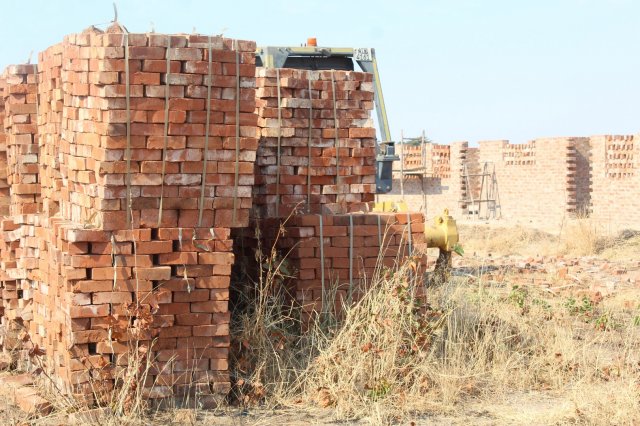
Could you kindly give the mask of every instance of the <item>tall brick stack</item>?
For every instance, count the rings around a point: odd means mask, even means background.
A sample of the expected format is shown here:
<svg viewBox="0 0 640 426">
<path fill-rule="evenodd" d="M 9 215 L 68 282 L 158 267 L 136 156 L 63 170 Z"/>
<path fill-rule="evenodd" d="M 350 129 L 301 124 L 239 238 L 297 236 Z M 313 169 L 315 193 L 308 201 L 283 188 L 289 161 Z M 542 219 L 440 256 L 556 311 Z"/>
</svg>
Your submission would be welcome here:
<svg viewBox="0 0 640 426">
<path fill-rule="evenodd" d="M 371 74 L 346 71 L 317 71 L 258 68 L 257 73 L 257 111 L 259 119 L 260 137 L 256 175 L 255 197 L 256 215 L 260 217 L 286 216 L 298 207 L 309 213 L 318 213 L 329 211 L 342 213 L 362 209 L 365 203 L 372 201 L 375 193 L 375 131 L 370 115 L 373 108 L 373 86 Z"/>
<path fill-rule="evenodd" d="M 206 406 L 229 389 L 227 355 L 229 344 L 228 292 L 233 256 L 230 229 L 248 225 L 257 138 L 255 102 L 255 43 L 197 35 L 126 34 L 114 26 L 106 33 L 93 29 L 69 37 L 40 54 L 37 87 L 35 65 L 8 67 L 3 94 L 5 107 L 11 191 L 11 216 L 2 220 L 0 252 L 3 266 L 3 323 L 8 329 L 18 324 L 27 331 L 32 345 L 44 350 L 45 367 L 59 388 L 91 402 L 96 388 L 108 391 L 131 358 L 131 341 L 147 349 L 149 357 L 157 361 L 141 387 L 149 399 L 197 393 Z"/>
</svg>

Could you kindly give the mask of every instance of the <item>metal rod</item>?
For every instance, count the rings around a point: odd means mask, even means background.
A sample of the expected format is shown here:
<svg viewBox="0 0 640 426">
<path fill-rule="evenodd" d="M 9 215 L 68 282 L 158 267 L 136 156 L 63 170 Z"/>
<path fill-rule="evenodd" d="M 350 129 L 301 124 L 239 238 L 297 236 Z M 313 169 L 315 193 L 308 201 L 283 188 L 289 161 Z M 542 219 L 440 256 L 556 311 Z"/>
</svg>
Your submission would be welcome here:
<svg viewBox="0 0 640 426">
<path fill-rule="evenodd" d="M 400 151 L 400 165 L 401 171 L 400 188 L 401 196 L 404 200 L 404 145 L 404 139 L 403 130 L 401 130 Z"/>
</svg>

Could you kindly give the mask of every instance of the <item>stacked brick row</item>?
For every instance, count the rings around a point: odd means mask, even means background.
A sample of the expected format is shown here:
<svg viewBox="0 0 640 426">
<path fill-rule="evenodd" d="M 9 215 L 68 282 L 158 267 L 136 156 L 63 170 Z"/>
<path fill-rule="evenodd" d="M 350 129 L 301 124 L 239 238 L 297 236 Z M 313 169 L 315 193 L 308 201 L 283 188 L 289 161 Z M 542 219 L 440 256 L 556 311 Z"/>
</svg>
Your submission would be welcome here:
<svg viewBox="0 0 640 426">
<path fill-rule="evenodd" d="M 9 186 L 7 180 L 7 138 L 4 129 L 4 125 L 5 111 L 4 102 L 5 80 L 3 76 L 0 76 L 0 217 L 9 215 L 10 195 Z"/>
<path fill-rule="evenodd" d="M 169 228 L 110 231 L 79 228 L 77 224 L 59 219 L 51 219 L 41 237 L 48 248 L 39 258 L 42 290 L 34 294 L 34 317 L 29 330 L 32 341 L 45 351 L 51 376 L 56 378 L 58 387 L 90 402 L 96 386 L 105 391 L 112 389 L 116 378 L 122 377 L 122 369 L 134 362 L 134 344 L 152 351 L 149 355 L 156 361 L 141 386 L 145 397 L 158 398 L 197 392 L 204 403 L 229 390 L 227 358 L 229 343 L 229 321 L 228 302 L 230 271 L 234 257 L 228 228 L 202 229 Z M 99 381 L 92 379 L 99 370 Z"/>
<path fill-rule="evenodd" d="M 6 68 L 0 81 L 4 106 L 3 128 L 6 145 L 6 180 L 9 192 L 8 215 L 1 219 L 0 224 L 3 240 L 0 246 L 0 263 L 2 267 L 2 303 L 4 312 L 2 322 L 6 330 L 16 330 L 32 319 L 32 283 L 30 279 L 36 264 L 38 252 L 38 242 L 35 237 L 37 220 L 36 213 L 40 210 L 39 155 L 36 120 L 37 116 L 37 93 L 36 66 L 28 63 L 23 65 L 12 65 Z"/>
<path fill-rule="evenodd" d="M 39 99 L 38 122 L 38 128 L 40 148 L 40 186 L 43 205 L 42 209 L 46 217 L 54 216 L 59 212 L 60 198 L 61 191 L 64 186 L 59 154 L 60 152 L 63 116 L 64 93 L 62 89 L 62 78 L 63 44 L 56 44 L 39 54 L 38 93 Z"/>
<path fill-rule="evenodd" d="M 6 156 L 7 152 L 6 137 L 4 126 L 5 111 L 4 106 L 4 92 L 6 89 L 6 84 L 4 75 L 0 75 L 0 217 L 4 218 L 5 216 L 9 215 L 10 197 L 9 187 L 7 181 L 7 160 Z M 6 277 L 3 259 L 0 258 L 0 281 L 4 281 Z M 0 316 L 4 317 L 4 306 L 0 306 Z M 0 254 L 2 251 L 3 242 L 0 237 Z M 0 297 L 2 297 L 3 288 L 0 288 Z M 2 223 L 0 219 L 0 224 Z"/>
<path fill-rule="evenodd" d="M 127 211 L 130 206 L 133 228 L 158 226 L 173 227 L 247 226 L 253 180 L 253 165 L 257 148 L 255 102 L 255 43 L 196 35 L 127 34 L 125 47 L 125 34 L 89 32 L 67 36 L 61 47 L 61 61 L 57 57 L 57 51 L 43 53 L 43 60 L 55 67 L 61 62 L 61 82 L 53 85 L 61 90 L 63 97 L 60 147 L 50 148 L 58 151 L 63 184 L 59 194 L 61 217 L 80 223 L 89 223 L 107 230 L 118 230 L 127 226 Z M 204 192 L 201 221 L 199 215 L 203 180 Z M 54 178 L 49 187 L 59 186 Z M 157 218 L 162 203 L 162 219 Z M 125 55 L 129 58 L 127 75 Z"/>
<path fill-rule="evenodd" d="M 10 214 L 26 214 L 38 212 L 40 207 L 40 188 L 38 178 L 38 148 L 36 114 L 37 110 L 37 102 L 36 65 L 14 65 L 7 67 L 2 78 L 4 86 L 3 94 L 5 111 L 4 126 L 7 150 L 7 180 L 11 193 Z"/>
<path fill-rule="evenodd" d="M 425 250 L 424 217 L 421 213 L 354 213 L 331 215 L 299 214 L 286 219 L 269 218 L 255 222 L 261 231 L 263 251 L 274 247 L 286 256 L 288 275 L 286 286 L 292 297 L 296 298 L 302 308 L 302 323 L 306 324 L 312 314 L 323 312 L 339 313 L 345 304 L 358 300 L 374 279 L 378 278 L 384 267 L 391 268 L 402 263 L 408 256 L 417 255 L 418 273 L 423 272 L 427 261 L 421 254 Z M 251 231 L 247 230 L 242 237 L 247 248 L 252 246 Z M 279 236 L 282 227 L 285 231 Z M 252 259 L 248 254 L 245 259 Z"/>
<path fill-rule="evenodd" d="M 258 68 L 257 73 L 257 106 L 260 141 L 257 164 L 255 193 L 256 217 L 286 216 L 299 206 L 309 213 L 320 213 L 324 211 L 345 212 L 362 209 L 364 204 L 373 200 L 375 191 L 375 131 L 370 115 L 373 105 L 373 86 L 371 74 L 346 71 L 317 71 Z"/>
</svg>

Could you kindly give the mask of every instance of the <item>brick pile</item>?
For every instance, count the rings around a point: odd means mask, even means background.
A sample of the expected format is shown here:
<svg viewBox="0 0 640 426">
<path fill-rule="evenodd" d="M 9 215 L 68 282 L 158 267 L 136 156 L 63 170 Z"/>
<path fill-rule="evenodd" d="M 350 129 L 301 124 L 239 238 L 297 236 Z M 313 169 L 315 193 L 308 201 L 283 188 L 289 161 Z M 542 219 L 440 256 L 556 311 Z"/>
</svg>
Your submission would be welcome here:
<svg viewBox="0 0 640 426">
<path fill-rule="evenodd" d="M 367 214 L 375 191 L 375 132 L 370 115 L 373 105 L 373 77 L 367 73 L 255 69 L 255 42 L 194 35 L 128 34 L 116 25 L 104 33 L 94 28 L 70 36 L 39 54 L 39 65 L 10 65 L 0 79 L 2 126 L 0 137 L 0 169 L 6 151 L 7 178 L 0 173 L 0 196 L 10 200 L 0 204 L 0 250 L 3 323 L 6 330 L 24 330 L 22 357 L 42 352 L 43 367 L 59 388 L 89 403 L 118 386 L 118 379 L 134 360 L 133 350 L 156 361 L 140 385 L 144 396 L 152 399 L 196 395 L 203 406 L 214 405 L 230 388 L 228 365 L 230 312 L 228 308 L 231 270 L 235 262 L 233 230 L 251 247 L 256 244 L 253 227 L 260 226 L 268 245 L 283 218 L 302 203 L 307 213 L 294 215 L 278 248 L 290 254 L 298 275 L 289 282 L 307 317 L 322 308 L 323 289 L 332 288 L 340 299 L 358 298 L 378 265 L 388 266 L 424 242 L 422 215 Z M 238 255 L 251 255 L 235 247 Z"/>
<path fill-rule="evenodd" d="M 373 90 L 372 75 L 367 73 L 344 71 L 317 71 L 257 68 L 257 106 L 260 143 L 257 162 L 255 194 L 256 217 L 286 216 L 299 206 L 309 213 L 319 213 L 329 211 L 341 213 L 362 209 L 364 204 L 373 200 L 375 192 L 375 131 L 370 115 L 373 108 Z"/>
<path fill-rule="evenodd" d="M 109 391 L 130 359 L 132 340 L 151 351 L 148 355 L 157 361 L 142 386 L 145 397 L 160 398 L 198 393 L 200 402 L 210 406 L 230 389 L 227 358 L 229 343 L 229 280 L 234 259 L 230 229 L 248 225 L 257 138 L 255 102 L 255 42 L 195 35 L 124 34 L 114 27 L 106 33 L 93 29 L 69 37 L 39 55 L 39 66 L 13 66 L 6 69 L 3 96 L 5 106 L 11 191 L 11 215 L 0 222 L 4 324 L 8 329 L 18 324 L 28 332 L 30 346 L 44 350 L 45 367 L 60 388 L 92 403 L 95 389 Z M 127 115 L 127 62 L 129 79 L 129 111 Z M 133 219 L 127 223 L 128 205 Z"/>
<path fill-rule="evenodd" d="M 4 129 L 5 108 L 4 103 L 5 77 L 0 75 L 0 217 L 9 215 L 10 197 L 10 192 L 7 180 L 7 138 Z"/>
<path fill-rule="evenodd" d="M 424 216 L 420 213 L 354 213 L 332 215 L 299 214 L 286 219 L 269 218 L 257 221 L 255 226 L 261 230 L 263 251 L 275 247 L 282 255 L 286 255 L 288 274 L 286 288 L 302 307 L 302 323 L 306 324 L 313 313 L 328 312 L 339 313 L 345 303 L 358 300 L 371 282 L 382 272 L 382 268 L 400 264 L 408 256 L 416 254 L 418 270 L 424 272 L 427 258 L 421 255 L 426 247 L 424 232 Z M 242 243 L 237 249 L 253 249 L 255 242 L 249 229 L 243 233 Z M 253 259 L 250 254 L 244 256 L 245 261 Z M 278 236 L 282 227 L 285 231 Z M 328 300 L 331 305 L 323 306 Z"/>
<path fill-rule="evenodd" d="M 58 387 L 90 402 L 93 390 L 97 385 L 102 392 L 112 389 L 114 381 L 131 361 L 132 341 L 151 352 L 156 362 L 141 386 L 143 395 L 150 398 L 163 398 L 197 392 L 202 403 L 209 405 L 215 403 L 216 395 L 225 394 L 229 389 L 227 357 L 229 344 L 229 320 L 228 301 L 230 272 L 234 257 L 228 228 L 202 229 L 163 228 L 110 231 L 78 228 L 77 224 L 54 218 L 46 226 L 51 230 L 45 238 L 48 250 L 40 256 L 41 289 L 34 297 L 34 319 L 31 323 L 30 335 L 33 342 L 45 350 L 51 376 L 56 378 Z M 100 381 L 91 380 L 91 375 L 99 370 Z"/>
<path fill-rule="evenodd" d="M 127 146 L 127 125 L 124 34 L 120 33 L 97 34 L 89 32 L 66 37 L 62 47 L 63 103 L 60 151 L 60 168 L 68 183 L 60 192 L 60 209 L 63 217 L 79 223 L 93 223 L 106 230 L 124 229 L 127 223 L 127 203 L 130 203 L 133 227 L 158 226 L 158 213 L 162 199 L 162 219 L 159 224 L 166 227 L 219 227 L 246 226 L 251 202 L 252 170 L 257 146 L 255 104 L 255 43 L 225 39 L 212 37 L 210 49 L 208 36 L 171 36 L 156 34 L 129 34 L 130 141 Z M 205 182 L 202 222 L 198 217 L 203 178 Z M 165 98 L 167 87 L 169 91 L 168 106 Z M 167 124 L 166 152 L 164 133 Z M 210 109 L 209 128 L 205 130 Z M 236 85 L 240 92 L 236 103 Z M 207 106 L 209 88 L 211 101 Z"/>
<path fill-rule="evenodd" d="M 22 214 L 37 213 L 40 207 L 40 190 L 38 180 L 38 147 L 36 117 L 37 108 L 36 101 L 36 65 L 14 65 L 7 67 L 2 78 L 5 86 L 3 92 L 5 114 L 4 122 L 7 156 L 7 180 L 11 193 L 11 200 L 10 213 L 14 215 Z"/>
<path fill-rule="evenodd" d="M 3 88 L 2 93 L 4 105 L 4 114 L 3 125 L 6 143 L 6 174 L 9 193 L 9 216 L 3 216 L 0 220 L 0 230 L 4 238 L 0 246 L 0 260 L 2 268 L 2 284 L 3 323 L 7 329 L 16 329 L 32 319 L 31 285 L 29 278 L 31 271 L 37 267 L 37 249 L 38 243 L 35 237 L 36 214 L 40 208 L 40 198 L 38 156 L 39 152 L 36 122 L 37 108 L 36 89 L 36 65 L 30 64 L 8 66 L 0 79 Z M 8 346 L 14 346 L 5 340 Z"/>
</svg>

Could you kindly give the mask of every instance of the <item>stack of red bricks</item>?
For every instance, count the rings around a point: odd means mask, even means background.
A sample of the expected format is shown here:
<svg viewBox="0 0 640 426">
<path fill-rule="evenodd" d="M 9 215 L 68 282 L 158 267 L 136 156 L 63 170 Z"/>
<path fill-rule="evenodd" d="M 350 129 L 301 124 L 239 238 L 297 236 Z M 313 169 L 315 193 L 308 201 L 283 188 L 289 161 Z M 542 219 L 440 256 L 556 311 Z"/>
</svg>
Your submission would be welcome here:
<svg viewBox="0 0 640 426">
<path fill-rule="evenodd" d="M 5 114 L 4 125 L 7 150 L 7 179 L 11 192 L 11 214 L 25 214 L 38 212 L 40 203 L 40 192 L 38 178 L 38 149 L 36 115 L 37 110 L 36 97 L 36 65 L 13 65 L 6 68 L 3 76 L 4 88 L 3 93 Z"/>
<path fill-rule="evenodd" d="M 142 385 L 145 395 L 153 399 L 197 393 L 201 404 L 210 405 L 230 388 L 227 361 L 229 342 L 228 292 L 233 256 L 230 228 L 247 226 L 252 199 L 253 171 L 257 146 L 257 116 L 255 110 L 255 43 L 196 35 L 125 34 L 114 27 L 104 34 L 94 29 L 71 36 L 40 54 L 37 92 L 41 103 L 36 105 L 36 66 L 8 67 L 5 97 L 9 164 L 16 166 L 9 178 L 19 197 L 12 198 L 12 216 L 3 220 L 0 254 L 6 274 L 3 278 L 3 306 L 13 311 L 2 322 L 23 324 L 33 345 L 44 349 L 47 372 L 58 381 L 58 387 L 92 402 L 96 385 L 107 392 L 131 359 L 132 340 L 147 348 L 149 356 L 157 361 Z M 29 184 L 31 198 L 26 201 L 23 185 Z M 17 167 L 31 160 L 34 155 L 33 168 Z"/>
<path fill-rule="evenodd" d="M 263 251 L 275 246 L 289 263 L 287 289 L 295 297 L 302 307 L 302 323 L 307 324 L 311 314 L 323 312 L 340 313 L 343 304 L 359 300 L 368 287 L 379 275 L 384 267 L 392 268 L 401 264 L 407 257 L 415 254 L 422 273 L 427 260 L 421 255 L 425 250 L 424 217 L 421 213 L 352 213 L 332 215 L 298 214 L 286 219 L 270 218 L 258 221 L 257 226 L 261 229 Z M 249 238 L 243 242 L 250 247 L 251 243 Z M 280 235 L 282 227 L 285 231 Z"/>
<path fill-rule="evenodd" d="M 133 342 L 151 353 L 156 362 L 143 383 L 143 394 L 151 398 L 163 398 L 197 392 L 201 403 L 212 405 L 220 393 L 225 394 L 229 388 L 228 364 L 229 328 L 228 296 L 231 267 L 234 258 L 228 228 L 202 229 L 163 228 L 110 231 L 78 228 L 77 224 L 54 218 L 47 223 L 51 230 L 46 241 L 49 250 L 42 256 L 39 265 L 43 283 L 50 283 L 46 293 L 41 291 L 34 296 L 34 319 L 31 323 L 30 335 L 33 342 L 46 351 L 51 376 L 56 378 L 58 387 L 90 402 L 94 390 L 109 391 L 126 366 L 135 360 L 132 354 Z M 91 373 L 100 370 L 100 380 L 91 380 Z"/>
<path fill-rule="evenodd" d="M 62 46 L 62 91 L 64 95 L 62 134 L 59 149 L 60 169 L 67 184 L 60 189 L 60 209 L 64 217 L 79 223 L 91 223 L 107 230 L 118 230 L 127 226 L 127 214 L 131 215 L 133 226 L 200 227 L 247 226 L 253 180 L 253 165 L 257 148 L 255 104 L 255 43 L 197 35 L 181 36 L 87 32 L 67 37 Z M 128 43 L 128 87 L 125 63 L 125 36 Z M 162 219 L 157 218 L 162 204 Z M 129 94 L 129 107 L 127 111 L 127 89 Z"/>
<path fill-rule="evenodd" d="M 4 129 L 4 121 L 5 115 L 4 100 L 5 80 L 3 76 L 0 76 L 0 217 L 9 215 L 10 195 L 9 186 L 7 180 L 7 138 Z"/>
<path fill-rule="evenodd" d="M 7 329 L 13 328 L 9 321 L 27 322 L 32 319 L 32 287 L 29 278 L 32 271 L 37 268 L 38 244 L 36 237 L 37 213 L 40 207 L 40 193 L 38 171 L 39 154 L 36 123 L 37 108 L 36 89 L 36 65 L 12 65 L 6 68 L 1 79 L 3 88 L 4 114 L 3 125 L 6 143 L 7 167 L 7 183 L 9 187 L 9 216 L 4 216 L 0 222 L 0 226 L 3 236 L 3 241 L 0 245 L 0 259 L 3 272 L 2 277 L 3 287 L 2 296 L 4 313 L 3 323 Z"/>
<path fill-rule="evenodd" d="M 258 68 L 257 73 L 257 107 L 261 137 L 257 163 L 255 194 L 256 215 L 261 217 L 286 216 L 297 207 L 303 207 L 307 213 L 319 213 L 329 211 L 344 213 L 353 210 L 359 210 L 375 196 L 375 131 L 370 115 L 373 105 L 373 91 L 372 74 L 347 71 L 317 71 Z"/>
</svg>

